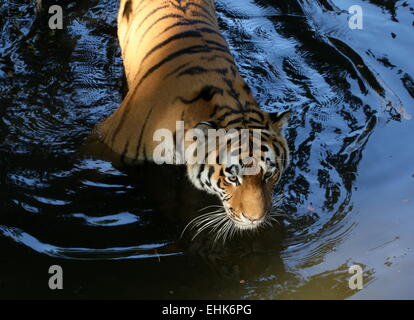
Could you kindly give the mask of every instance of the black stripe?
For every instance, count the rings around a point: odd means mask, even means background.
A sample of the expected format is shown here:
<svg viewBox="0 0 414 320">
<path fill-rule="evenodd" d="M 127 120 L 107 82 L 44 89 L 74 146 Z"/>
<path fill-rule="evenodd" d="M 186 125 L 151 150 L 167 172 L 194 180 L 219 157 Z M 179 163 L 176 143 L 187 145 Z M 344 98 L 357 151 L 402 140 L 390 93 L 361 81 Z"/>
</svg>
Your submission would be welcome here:
<svg viewBox="0 0 414 320">
<path fill-rule="evenodd" d="M 174 157 L 174 161 L 177 161 L 177 149 L 175 148 L 177 145 L 177 131 L 174 131 L 173 137 L 173 141 L 174 151 L 175 151 L 173 157 Z"/>
<path fill-rule="evenodd" d="M 217 186 L 219 189 L 224 191 L 225 190 L 223 186 L 221 185 L 222 181 L 221 179 L 218 179 Z"/>
<path fill-rule="evenodd" d="M 216 17 L 212 15 L 211 11 L 207 10 L 206 8 L 199 4 L 192 2 L 190 2 L 186 4 L 186 7 L 189 7 L 191 5 L 196 7 L 200 9 L 205 12 L 207 16 L 209 16 L 213 21 L 215 18 Z"/>
<path fill-rule="evenodd" d="M 129 19 L 132 11 L 132 0 L 127 0 L 127 2 L 125 4 L 124 9 L 122 14 L 125 18 L 126 16 L 126 18 L 129 23 Z"/>
<path fill-rule="evenodd" d="M 234 88 L 233 86 L 233 82 L 230 80 L 226 78 L 223 78 L 223 80 L 227 85 L 229 87 L 229 91 L 228 89 L 227 92 L 229 95 L 231 97 L 236 101 L 237 105 L 240 110 L 245 110 L 244 106 L 241 103 L 239 99 L 240 95 Z"/>
<path fill-rule="evenodd" d="M 215 29 L 210 28 L 206 27 L 201 27 L 203 28 L 197 28 L 197 31 L 213 34 L 217 35 L 218 37 L 224 41 L 225 44 L 226 42 L 226 41 L 222 34 L 218 31 Z M 225 47 L 228 48 L 227 44 Z"/>
<path fill-rule="evenodd" d="M 191 38 L 201 38 L 202 36 L 200 32 L 190 30 L 192 31 L 185 31 L 174 35 L 161 42 L 161 43 L 157 45 L 147 52 L 147 53 L 142 60 L 140 65 L 142 65 L 147 58 L 156 51 L 160 49 L 169 43 L 177 40 Z"/>
<path fill-rule="evenodd" d="M 250 109 L 249 112 L 252 112 L 256 114 L 260 117 L 261 121 L 264 121 L 264 116 L 262 112 L 262 111 L 257 110 L 253 109 Z M 247 103 L 246 104 L 247 106 Z"/>
<path fill-rule="evenodd" d="M 247 93 L 250 94 L 251 92 L 251 90 L 249 86 L 245 83 L 243 86 L 243 90 Z"/>
<path fill-rule="evenodd" d="M 141 130 L 138 142 L 136 154 L 136 158 L 140 157 L 139 156 L 139 150 L 141 145 L 143 134 L 150 116 L 151 115 L 154 108 L 154 106 L 150 108 L 149 112 L 148 112 L 143 125 Z"/>
<path fill-rule="evenodd" d="M 215 105 L 213 110 L 211 114 L 210 113 L 210 118 L 211 118 L 216 114 L 218 107 L 218 105 Z"/>
<path fill-rule="evenodd" d="M 144 142 L 144 147 L 143 151 L 144 161 L 147 161 L 148 157 L 147 156 L 147 150 L 146 145 Z"/>
<path fill-rule="evenodd" d="M 261 135 L 267 138 L 271 138 L 271 135 L 266 132 L 261 132 Z"/>
<path fill-rule="evenodd" d="M 231 68 L 233 76 L 235 77 L 237 73 L 236 70 L 236 68 L 232 67 L 232 70 Z"/>
<path fill-rule="evenodd" d="M 208 16 L 200 12 L 196 11 L 192 11 L 191 13 L 193 17 L 202 17 L 209 21 L 210 22 L 214 24 L 216 22 Z"/>
<path fill-rule="evenodd" d="M 207 85 L 205 86 L 204 86 L 196 97 L 190 100 L 187 100 L 181 97 L 180 97 L 175 98 L 178 99 L 182 101 L 182 102 L 186 104 L 190 104 L 195 102 L 200 99 L 202 99 L 206 101 L 210 101 L 213 97 L 214 95 L 218 94 L 223 95 L 223 90 L 220 88 L 211 85 Z"/>
<path fill-rule="evenodd" d="M 231 167 L 226 167 L 225 170 L 227 173 L 232 174 L 232 169 L 236 166 L 234 165 L 229 166 Z"/>
<path fill-rule="evenodd" d="M 162 31 L 158 36 L 177 26 L 189 26 L 199 24 L 205 24 L 214 28 L 215 26 L 206 21 L 197 19 L 185 19 L 187 20 L 177 22 L 172 25 L 169 26 Z"/>
<path fill-rule="evenodd" d="M 183 71 L 176 76 L 176 78 L 178 78 L 184 75 L 196 75 L 204 73 L 208 73 L 210 71 L 200 66 L 193 66 Z"/>
<path fill-rule="evenodd" d="M 143 10 L 140 10 L 145 8 L 141 8 L 142 3 L 143 4 L 147 4 L 148 6 L 149 2 L 146 0 L 141 0 L 136 9 L 138 13 L 139 12 Z"/>
<path fill-rule="evenodd" d="M 210 40 L 206 40 L 205 39 L 206 43 L 214 45 L 218 47 L 220 47 L 225 50 L 225 51 L 230 52 L 230 51 L 227 45 L 220 43 L 216 41 Z M 233 69 L 233 65 L 231 68 Z"/>
<path fill-rule="evenodd" d="M 221 121 L 220 122 L 226 119 L 227 117 L 238 114 L 242 114 L 246 113 L 244 111 L 236 110 L 231 109 L 231 111 L 225 113 L 219 117 L 218 116 L 217 121 Z"/>
<path fill-rule="evenodd" d="M 221 33 L 214 29 L 216 27 L 214 26 L 211 28 L 207 27 L 203 27 L 192 30 L 194 31 L 198 31 L 204 33 L 212 34 L 217 35 L 222 41 L 223 39 L 224 45 L 223 43 L 219 43 L 212 40 L 207 40 L 207 42 L 211 42 L 211 43 L 224 48 L 228 51 L 229 51 L 227 44 L 225 39 Z M 160 35 L 169 29 L 172 26 L 168 27 L 164 30 L 164 31 L 160 33 Z M 188 24 L 183 24 L 186 25 Z"/>
<path fill-rule="evenodd" d="M 222 121 L 226 118 L 233 115 L 239 114 L 248 115 L 249 113 L 253 113 L 257 115 L 262 119 L 260 120 L 256 119 L 249 116 L 249 118 L 252 122 L 261 123 L 264 121 L 264 117 L 262 113 L 259 111 L 252 109 L 246 111 L 244 110 L 237 110 L 231 109 L 231 111 L 225 113 L 218 118 L 217 119 L 218 121 Z"/>
<path fill-rule="evenodd" d="M 208 179 L 211 180 L 212 175 L 213 175 L 215 170 L 214 167 L 215 166 L 210 166 L 209 169 L 208 175 Z"/>
<path fill-rule="evenodd" d="M 227 105 L 216 105 L 216 107 L 218 111 L 227 110 L 233 111 L 234 109 Z"/>
<path fill-rule="evenodd" d="M 219 55 L 211 55 L 209 56 L 205 56 L 200 58 L 201 60 L 205 60 L 210 62 L 219 59 L 221 59 L 226 61 L 232 65 L 234 65 L 234 61 L 233 60 L 223 56 Z"/>
<path fill-rule="evenodd" d="M 141 28 L 141 27 L 147 19 L 159 11 L 165 9 L 169 7 L 169 5 L 163 5 L 165 6 L 161 6 L 153 10 L 143 18 L 143 19 L 138 26 L 138 29 Z"/>
<path fill-rule="evenodd" d="M 249 117 L 249 121 L 252 122 L 256 123 L 260 125 L 259 128 L 268 130 L 269 129 L 268 126 L 263 123 L 263 121 L 256 119 L 252 117 Z M 250 128 L 254 128 L 254 126 L 253 126 Z"/>
<path fill-rule="evenodd" d="M 188 63 L 185 63 L 175 69 L 169 73 L 164 77 L 164 80 L 178 72 L 182 69 L 191 64 L 189 63 L 191 62 L 186 62 Z"/>
<path fill-rule="evenodd" d="M 273 147 L 275 151 L 276 157 L 280 157 L 281 153 L 280 150 L 275 142 L 272 142 Z"/>
<path fill-rule="evenodd" d="M 161 21 L 166 19 L 173 18 L 178 18 L 183 19 L 185 18 L 181 15 L 175 14 L 168 14 L 164 16 L 160 18 L 159 18 L 148 27 L 145 31 L 140 38 L 139 42 L 137 43 L 141 43 L 142 41 L 150 30 L 157 24 Z"/>
<path fill-rule="evenodd" d="M 205 165 L 203 164 L 202 163 L 199 167 L 199 171 L 197 175 L 197 179 L 200 180 L 201 183 L 201 175 L 205 168 Z"/>
<path fill-rule="evenodd" d="M 241 123 L 245 123 L 246 122 L 246 118 L 242 117 L 240 117 L 235 119 L 234 119 L 226 123 L 226 127 L 227 126 L 241 122 Z"/>
<path fill-rule="evenodd" d="M 249 129 L 260 129 L 267 130 L 269 129 L 265 126 L 261 125 L 249 125 Z M 255 119 L 251 118 L 250 117 L 249 121 L 255 120 L 256 122 L 261 123 Z"/>
<path fill-rule="evenodd" d="M 149 69 L 140 80 L 135 88 L 135 91 L 141 85 L 143 81 L 155 71 L 165 64 L 166 63 L 171 61 L 183 55 L 192 55 L 206 52 L 219 51 L 224 51 L 223 49 L 219 48 L 210 47 L 199 45 L 194 45 L 196 46 L 192 46 L 184 48 L 172 53 Z"/>
<path fill-rule="evenodd" d="M 212 72 L 215 73 L 222 75 L 226 75 L 228 71 L 228 69 L 227 68 L 219 69 L 206 69 L 200 66 L 194 66 L 183 71 L 175 77 L 177 77 L 178 78 L 185 75 L 195 75 Z"/>
</svg>

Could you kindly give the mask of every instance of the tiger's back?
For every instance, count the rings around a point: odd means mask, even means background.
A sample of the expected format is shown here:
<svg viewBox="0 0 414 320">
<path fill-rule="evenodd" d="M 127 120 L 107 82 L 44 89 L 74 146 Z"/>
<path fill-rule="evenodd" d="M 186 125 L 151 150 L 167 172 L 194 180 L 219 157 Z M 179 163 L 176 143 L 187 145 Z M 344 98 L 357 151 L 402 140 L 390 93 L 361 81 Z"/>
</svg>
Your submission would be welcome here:
<svg viewBox="0 0 414 320">
<path fill-rule="evenodd" d="M 213 0 L 121 0 L 118 21 L 118 32 L 129 90 L 123 102 L 113 114 L 97 126 L 97 137 L 126 162 L 147 160 L 156 162 L 164 156 L 157 154 L 159 144 L 168 156 L 181 158 L 182 151 L 196 157 L 196 162 L 184 161 L 189 179 L 196 188 L 221 198 L 221 205 L 217 211 L 204 214 L 191 221 L 199 230 L 197 234 L 209 226 L 217 230 L 215 239 L 222 238 L 224 242 L 237 230 L 250 230 L 269 225 L 277 212 L 273 208 L 272 192 L 289 163 L 289 148 L 282 130 L 289 118 L 289 112 L 268 113 L 261 110 L 238 72 L 226 42 L 219 30 Z M 196 129 L 201 130 L 202 140 L 195 139 L 196 153 L 191 150 L 192 141 L 182 141 L 182 135 L 176 130 L 178 121 L 184 125 L 184 136 Z M 154 136 L 160 129 L 171 134 L 173 138 L 162 144 Z M 224 143 L 216 145 L 217 137 L 209 138 L 210 131 L 224 131 Z M 228 138 L 237 135 L 241 143 L 229 143 Z M 221 161 L 220 154 L 226 154 L 231 161 Z M 254 132 L 259 132 L 259 141 L 254 138 Z M 250 145 L 255 147 L 251 158 Z M 243 139 L 242 134 L 247 131 L 248 135 Z M 178 150 L 174 147 L 181 143 Z"/>
<path fill-rule="evenodd" d="M 118 18 L 118 33 L 129 91 L 121 106 L 98 126 L 97 132 L 101 140 L 113 150 L 125 158 L 135 160 L 152 160 L 152 153 L 157 144 L 153 139 L 154 132 L 158 129 L 163 128 L 175 133 L 176 121 L 183 120 L 186 130 L 193 127 L 200 122 L 215 119 L 219 126 L 229 129 L 233 127 L 244 127 L 250 124 L 266 123 L 268 119 L 266 114 L 261 112 L 249 89 L 239 74 L 227 44 L 219 30 L 213 0 L 121 0 Z"/>
</svg>

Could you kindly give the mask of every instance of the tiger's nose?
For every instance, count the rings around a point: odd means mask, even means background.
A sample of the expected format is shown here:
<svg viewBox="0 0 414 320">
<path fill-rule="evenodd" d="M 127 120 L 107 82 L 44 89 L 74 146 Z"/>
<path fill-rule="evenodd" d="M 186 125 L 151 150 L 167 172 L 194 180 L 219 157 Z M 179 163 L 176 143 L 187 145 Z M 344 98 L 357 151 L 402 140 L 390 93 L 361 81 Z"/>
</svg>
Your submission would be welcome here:
<svg viewBox="0 0 414 320">
<path fill-rule="evenodd" d="M 251 222 L 254 223 L 262 219 L 263 216 L 262 215 L 258 216 L 259 215 L 251 216 L 244 213 L 241 213 L 243 217 L 247 219 Z"/>
</svg>

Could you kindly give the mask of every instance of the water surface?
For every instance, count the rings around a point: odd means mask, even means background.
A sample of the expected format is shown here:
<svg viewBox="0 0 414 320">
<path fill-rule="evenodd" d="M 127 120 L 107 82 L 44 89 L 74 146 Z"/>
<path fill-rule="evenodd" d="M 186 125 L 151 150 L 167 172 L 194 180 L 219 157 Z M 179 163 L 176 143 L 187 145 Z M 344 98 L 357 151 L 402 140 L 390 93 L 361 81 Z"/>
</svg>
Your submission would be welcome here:
<svg viewBox="0 0 414 320">
<path fill-rule="evenodd" d="M 0 4 L 0 298 L 152 298 L 275 299 L 414 298 L 414 247 L 414 171 L 413 158 L 414 70 L 412 59 L 414 44 L 414 5 L 409 1 L 369 0 L 351 2 L 363 8 L 363 30 L 351 30 L 348 25 L 350 2 L 343 0 L 306 1 L 244 0 L 217 0 L 220 25 L 242 74 L 253 90 L 262 108 L 267 111 L 292 110 L 293 116 L 286 133 L 292 150 L 292 163 L 275 195 L 285 195 L 281 206 L 287 217 L 262 233 L 235 239 L 231 246 L 212 248 L 206 245 L 208 234 L 192 242 L 179 236 L 185 225 L 201 208 L 216 201 L 193 189 L 186 180 L 183 168 L 150 166 L 127 168 L 85 153 L 82 146 L 91 129 L 100 119 L 111 114 L 123 99 L 122 64 L 116 36 L 117 1 L 59 1 L 64 10 L 64 30 L 47 29 L 47 15 L 35 17 L 33 1 L 13 0 Z M 64 269 L 64 291 L 48 290 L 48 268 L 56 263 Z M 359 264 L 364 269 L 364 288 L 359 291 L 348 288 L 349 266 Z"/>
</svg>

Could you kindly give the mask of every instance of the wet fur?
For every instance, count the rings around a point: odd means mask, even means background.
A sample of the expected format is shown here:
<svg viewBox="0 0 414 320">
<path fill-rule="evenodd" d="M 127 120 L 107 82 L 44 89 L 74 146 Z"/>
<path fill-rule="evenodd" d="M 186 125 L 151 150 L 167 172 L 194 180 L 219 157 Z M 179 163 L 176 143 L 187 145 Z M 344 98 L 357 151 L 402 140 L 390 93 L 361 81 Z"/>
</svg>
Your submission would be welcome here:
<svg viewBox="0 0 414 320">
<path fill-rule="evenodd" d="M 217 194 L 223 202 L 223 210 L 230 218 L 239 219 L 243 216 L 252 220 L 260 220 L 272 210 L 272 189 L 289 163 L 289 151 L 282 130 L 288 119 L 288 114 L 269 114 L 260 109 L 248 86 L 239 74 L 227 44 L 219 30 L 215 10 L 214 0 L 121 0 L 118 17 L 118 33 L 129 91 L 123 102 L 115 112 L 99 124 L 95 131 L 101 142 L 130 162 L 151 161 L 154 149 L 158 143 L 152 138 L 157 129 L 164 128 L 175 132 L 176 121 L 184 121 L 186 130 L 196 127 L 201 123 L 206 122 L 217 128 L 234 129 L 262 129 L 266 134 L 263 138 L 267 147 L 277 154 L 275 175 L 270 179 L 264 180 L 264 171 L 255 176 L 246 177 L 241 185 L 236 186 L 228 183 L 223 175 L 223 165 L 188 165 L 188 176 L 195 186 L 208 192 Z"/>
</svg>

